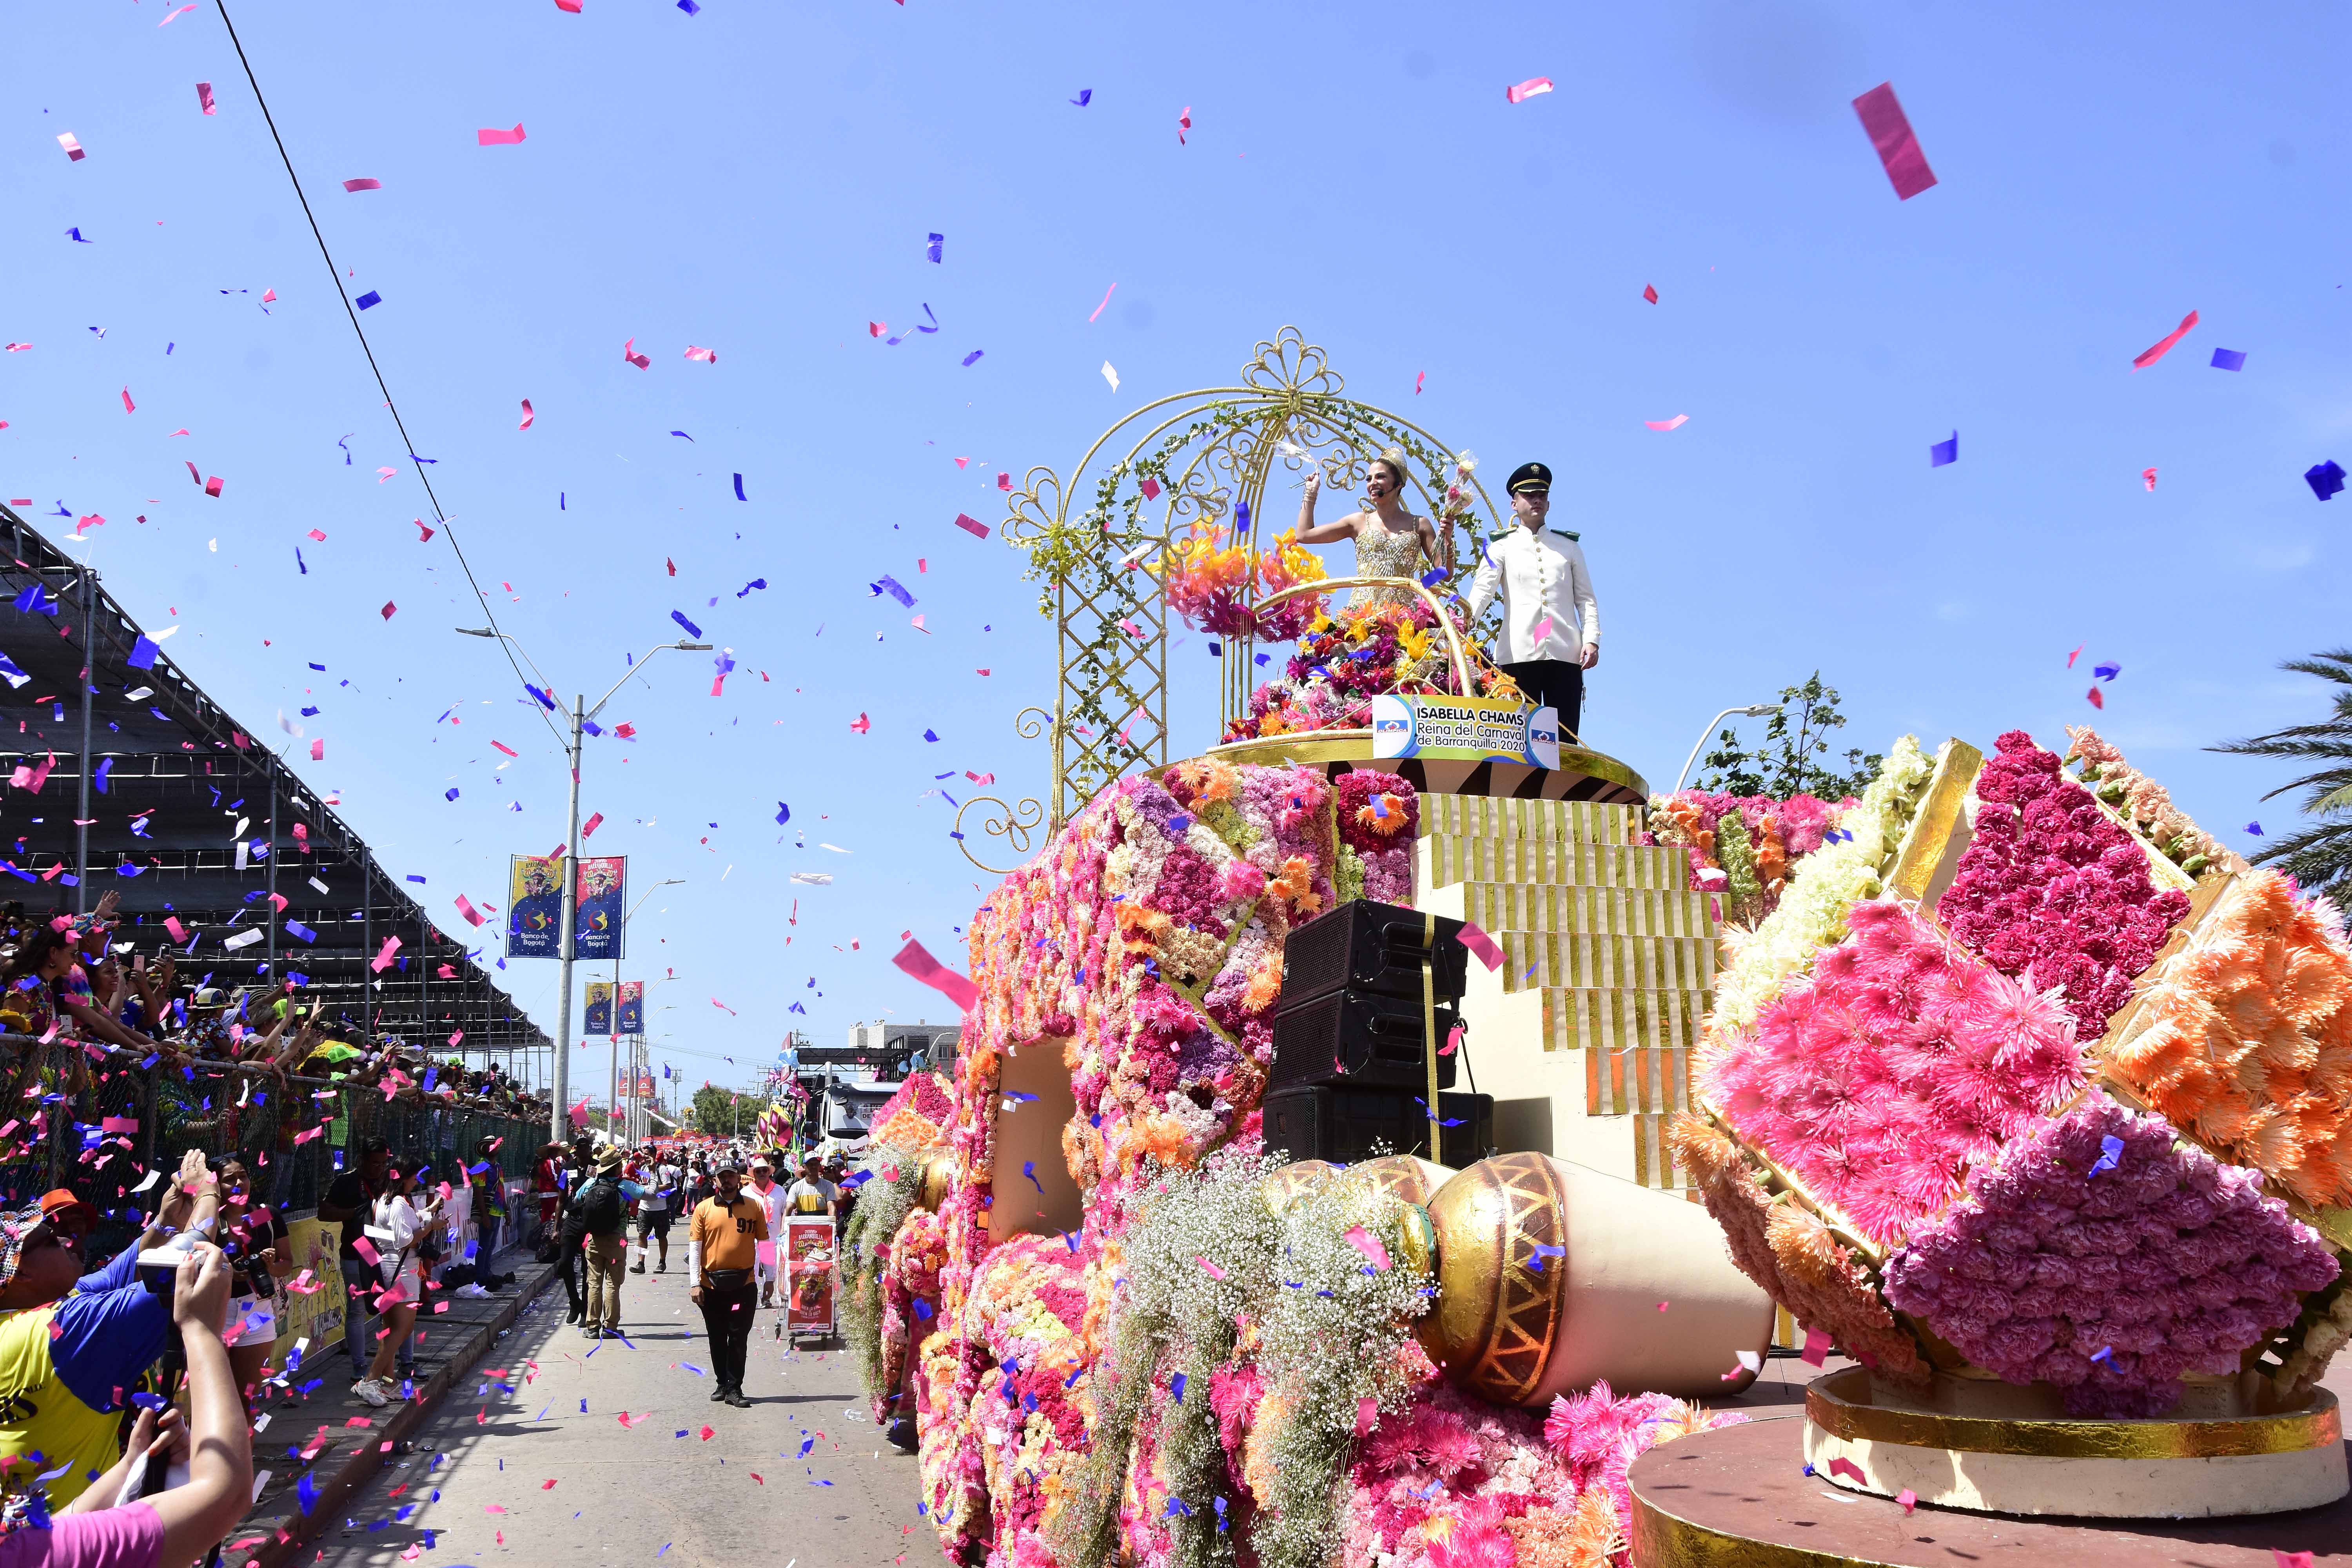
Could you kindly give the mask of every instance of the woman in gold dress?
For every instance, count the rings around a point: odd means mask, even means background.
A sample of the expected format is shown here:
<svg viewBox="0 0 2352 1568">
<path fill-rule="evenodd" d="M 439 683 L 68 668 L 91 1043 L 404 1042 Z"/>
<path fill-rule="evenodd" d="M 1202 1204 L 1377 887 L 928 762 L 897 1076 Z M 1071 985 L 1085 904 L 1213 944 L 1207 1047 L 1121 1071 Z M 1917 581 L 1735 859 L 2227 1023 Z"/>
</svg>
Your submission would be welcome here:
<svg viewBox="0 0 2352 1568">
<path fill-rule="evenodd" d="M 1308 471 L 1296 536 L 1300 544 L 1316 545 L 1352 537 L 1357 550 L 1355 575 L 1412 578 L 1422 575 L 1423 560 L 1451 574 L 1453 567 L 1451 537 L 1442 539 L 1430 520 L 1408 512 L 1401 500 L 1406 475 L 1404 453 L 1393 447 L 1371 460 L 1367 468 L 1366 486 L 1371 506 L 1318 525 L 1314 518 L 1321 478 L 1319 467 Z M 1417 602 L 1417 596 L 1403 588 L 1359 588 L 1349 596 L 1349 608 Z"/>
</svg>

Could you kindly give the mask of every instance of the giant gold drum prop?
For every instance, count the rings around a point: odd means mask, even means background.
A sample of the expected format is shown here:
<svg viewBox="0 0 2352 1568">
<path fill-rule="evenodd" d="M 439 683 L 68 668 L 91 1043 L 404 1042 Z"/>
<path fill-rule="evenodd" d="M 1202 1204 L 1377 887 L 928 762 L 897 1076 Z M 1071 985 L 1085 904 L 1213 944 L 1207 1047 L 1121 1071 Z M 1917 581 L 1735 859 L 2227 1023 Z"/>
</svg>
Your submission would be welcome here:
<svg viewBox="0 0 2352 1568">
<path fill-rule="evenodd" d="M 1770 1300 L 1731 1263 L 1720 1230 L 1701 1205 L 1544 1154 L 1522 1152 L 1481 1161 L 1447 1181 L 1426 1205 L 1437 1237 L 1437 1301 L 1418 1325 L 1422 1344 L 1460 1387 L 1497 1403 L 1536 1407 L 1601 1378 L 1622 1387 L 1699 1398 L 1738 1392 L 1753 1379 L 1769 1339 L 1774 1313 Z"/>
</svg>

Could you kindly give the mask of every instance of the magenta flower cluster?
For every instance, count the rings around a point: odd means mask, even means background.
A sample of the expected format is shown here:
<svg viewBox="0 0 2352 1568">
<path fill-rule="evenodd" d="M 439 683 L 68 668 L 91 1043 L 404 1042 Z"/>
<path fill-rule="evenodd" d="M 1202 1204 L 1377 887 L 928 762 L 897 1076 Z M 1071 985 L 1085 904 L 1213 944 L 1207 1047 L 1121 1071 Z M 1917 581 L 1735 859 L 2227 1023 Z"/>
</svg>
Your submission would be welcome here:
<svg viewBox="0 0 2352 1568">
<path fill-rule="evenodd" d="M 2263 1195 L 2257 1172 L 2222 1164 L 2177 1139 L 2163 1118 L 2132 1113 L 2095 1091 L 2081 1106 L 2019 1138 L 1969 1179 L 1967 1197 L 1916 1233 L 1885 1267 L 1886 1296 L 1898 1310 L 1923 1320 L 1976 1364 L 2018 1384 L 2038 1380 L 2063 1388 L 2071 1413 L 2106 1417 L 2158 1416 L 2177 1404 L 2183 1373 L 2235 1373 L 2242 1352 L 2299 1315 L 2298 1294 L 2325 1288 L 2338 1273 L 2333 1252 L 2276 1200 Z"/>
<path fill-rule="evenodd" d="M 1956 948 L 1916 916 L 1893 901 L 1864 901 L 1850 910 L 1848 941 L 1820 954 L 1811 978 L 1767 1005 L 1751 1031 L 1729 1034 L 1704 1069 L 1707 1101 L 1720 1108 L 1740 1137 L 1836 1206 L 1874 1241 L 1899 1243 L 1912 1224 L 1954 1197 L 1967 1171 L 2079 1089 L 2084 1071 L 2063 1011 Z"/>
<path fill-rule="evenodd" d="M 2144 851 L 2130 833 L 2102 813 L 2088 791 L 2061 776 L 2061 760 L 2020 730 L 2002 735 L 1975 784 L 1981 809 L 1954 883 L 1937 907 L 1948 928 L 2004 973 L 2019 977 L 2036 991 L 2059 986 L 2084 1039 L 2098 1037 L 2189 906 L 2185 893 L 2155 891 Z"/>
</svg>

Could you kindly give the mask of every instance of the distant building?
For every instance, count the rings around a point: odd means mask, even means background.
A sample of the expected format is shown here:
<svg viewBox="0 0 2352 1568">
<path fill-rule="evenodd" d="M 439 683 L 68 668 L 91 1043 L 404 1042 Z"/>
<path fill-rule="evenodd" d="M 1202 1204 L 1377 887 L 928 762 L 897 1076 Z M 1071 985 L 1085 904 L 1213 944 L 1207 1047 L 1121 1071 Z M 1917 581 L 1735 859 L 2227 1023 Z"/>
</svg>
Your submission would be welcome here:
<svg viewBox="0 0 2352 1568">
<path fill-rule="evenodd" d="M 907 1071 L 926 1068 L 943 1071 L 951 1068 L 961 1037 L 961 1025 L 878 1023 L 851 1025 L 848 1034 L 848 1047 L 873 1067 L 878 1076 L 901 1079 Z"/>
</svg>

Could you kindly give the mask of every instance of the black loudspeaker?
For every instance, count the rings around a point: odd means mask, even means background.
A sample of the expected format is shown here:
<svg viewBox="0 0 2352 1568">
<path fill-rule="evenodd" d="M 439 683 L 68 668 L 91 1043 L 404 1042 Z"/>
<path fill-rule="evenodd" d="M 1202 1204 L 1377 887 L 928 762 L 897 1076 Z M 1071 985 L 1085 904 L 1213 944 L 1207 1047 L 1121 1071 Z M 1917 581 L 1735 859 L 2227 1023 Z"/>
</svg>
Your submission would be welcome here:
<svg viewBox="0 0 2352 1568">
<path fill-rule="evenodd" d="M 1268 1155 L 1291 1160 L 1318 1159 L 1342 1164 L 1358 1163 L 1383 1152 L 1429 1156 L 1427 1115 L 1417 1097 L 1399 1090 L 1299 1086 L 1268 1092 L 1262 1104 L 1265 1147 Z M 1493 1146 L 1493 1096 L 1443 1092 L 1439 1098 L 1441 1121 L 1462 1124 L 1442 1127 L 1437 1163 L 1460 1170 L 1486 1157 Z"/>
<path fill-rule="evenodd" d="M 1422 965 L 1425 956 L 1432 963 L 1432 989 L 1440 1003 L 1459 1000 L 1465 984 L 1467 952 L 1459 938 L 1463 921 L 1441 917 L 1435 920 L 1434 947 L 1423 946 L 1430 918 L 1411 909 L 1360 900 L 1353 900 L 1289 931 L 1286 941 L 1280 1006 L 1286 1010 L 1340 990 L 1407 997 L 1418 1005 L 1423 994 Z"/>
<path fill-rule="evenodd" d="M 1303 1003 L 1285 1002 L 1276 1015 L 1273 1031 L 1274 1059 L 1268 1085 L 1273 1088 L 1308 1083 L 1354 1087 L 1395 1087 L 1425 1093 L 1429 1077 L 1424 1061 L 1424 1008 L 1418 992 L 1409 998 L 1340 989 Z M 1434 1008 L 1435 1047 L 1441 1053 L 1458 1021 L 1458 1012 L 1449 1001 Z M 1456 1054 L 1441 1054 L 1436 1060 L 1440 1088 L 1454 1083 Z"/>
</svg>

